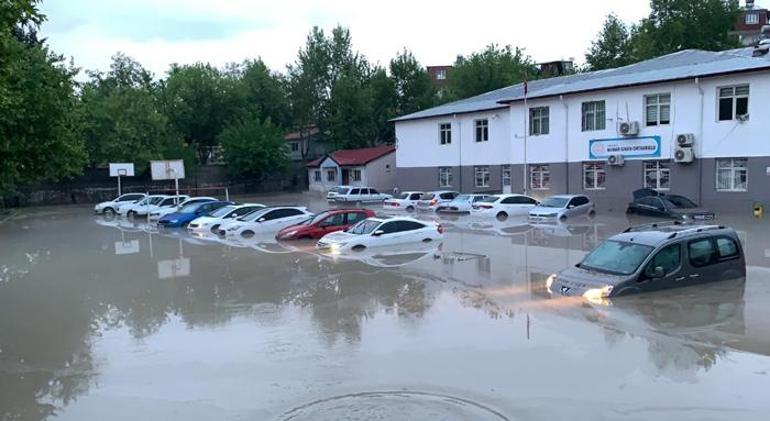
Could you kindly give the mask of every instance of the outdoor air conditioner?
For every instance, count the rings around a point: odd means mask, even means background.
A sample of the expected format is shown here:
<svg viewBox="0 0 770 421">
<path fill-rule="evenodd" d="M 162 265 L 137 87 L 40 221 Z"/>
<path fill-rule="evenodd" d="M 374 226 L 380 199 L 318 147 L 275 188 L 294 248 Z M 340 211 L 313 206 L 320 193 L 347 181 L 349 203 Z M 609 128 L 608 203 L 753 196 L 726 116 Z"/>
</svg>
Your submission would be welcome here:
<svg viewBox="0 0 770 421">
<path fill-rule="evenodd" d="M 684 164 L 693 162 L 695 159 L 694 153 L 692 147 L 677 147 L 674 154 L 674 161 L 677 163 Z"/>
<path fill-rule="evenodd" d="M 676 138 L 677 146 L 682 147 L 692 147 L 694 143 L 695 139 L 695 138 L 694 134 L 690 133 L 685 133 L 683 134 L 679 134 Z"/>
<path fill-rule="evenodd" d="M 619 122 L 617 127 L 618 131 L 618 134 L 625 136 L 630 136 L 639 134 L 639 123 L 634 121 L 625 121 L 623 122 Z"/>
<path fill-rule="evenodd" d="M 608 157 L 607 162 L 610 166 L 623 166 L 624 164 L 624 156 L 621 154 L 613 154 Z"/>
</svg>

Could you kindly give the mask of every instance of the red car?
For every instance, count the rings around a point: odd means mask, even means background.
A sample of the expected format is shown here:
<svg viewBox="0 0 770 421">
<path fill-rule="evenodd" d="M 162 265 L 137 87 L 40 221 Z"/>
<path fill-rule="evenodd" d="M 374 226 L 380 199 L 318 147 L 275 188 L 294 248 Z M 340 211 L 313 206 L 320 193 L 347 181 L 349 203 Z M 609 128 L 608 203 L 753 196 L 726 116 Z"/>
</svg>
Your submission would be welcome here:
<svg viewBox="0 0 770 421">
<path fill-rule="evenodd" d="M 376 216 L 373 211 L 366 209 L 334 209 L 321 212 L 309 219 L 298 224 L 284 228 L 277 233 L 276 240 L 283 240 L 319 239 L 328 233 L 345 230 L 362 220 Z"/>
</svg>

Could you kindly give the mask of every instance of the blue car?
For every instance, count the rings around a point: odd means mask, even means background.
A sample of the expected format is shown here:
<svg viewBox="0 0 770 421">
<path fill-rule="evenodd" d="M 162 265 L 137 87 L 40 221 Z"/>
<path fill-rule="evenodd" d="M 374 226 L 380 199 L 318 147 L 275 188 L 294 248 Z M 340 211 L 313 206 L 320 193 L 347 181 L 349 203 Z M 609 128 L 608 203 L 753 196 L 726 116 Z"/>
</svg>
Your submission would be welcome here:
<svg viewBox="0 0 770 421">
<path fill-rule="evenodd" d="M 227 201 L 220 201 L 213 200 L 209 201 L 193 203 L 185 206 L 177 212 L 163 216 L 158 222 L 159 226 L 168 228 L 177 227 L 183 227 L 193 220 L 201 216 L 204 216 L 224 206 L 233 205 L 235 202 Z"/>
</svg>

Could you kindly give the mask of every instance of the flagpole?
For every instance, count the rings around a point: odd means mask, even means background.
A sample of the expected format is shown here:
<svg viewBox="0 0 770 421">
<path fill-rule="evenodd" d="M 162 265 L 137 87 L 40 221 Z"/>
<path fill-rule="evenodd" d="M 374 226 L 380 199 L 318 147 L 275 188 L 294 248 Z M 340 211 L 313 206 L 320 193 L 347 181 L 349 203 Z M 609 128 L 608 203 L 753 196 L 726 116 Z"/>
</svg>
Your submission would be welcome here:
<svg viewBox="0 0 770 421">
<path fill-rule="evenodd" d="M 523 84 L 524 92 L 524 110 L 523 114 L 524 118 L 523 131 L 524 129 L 523 144 L 523 193 L 526 195 L 528 192 L 528 179 L 527 162 L 527 120 L 529 112 L 528 111 L 527 100 L 528 92 L 527 73 L 525 67 L 524 74 L 524 80 Z"/>
</svg>

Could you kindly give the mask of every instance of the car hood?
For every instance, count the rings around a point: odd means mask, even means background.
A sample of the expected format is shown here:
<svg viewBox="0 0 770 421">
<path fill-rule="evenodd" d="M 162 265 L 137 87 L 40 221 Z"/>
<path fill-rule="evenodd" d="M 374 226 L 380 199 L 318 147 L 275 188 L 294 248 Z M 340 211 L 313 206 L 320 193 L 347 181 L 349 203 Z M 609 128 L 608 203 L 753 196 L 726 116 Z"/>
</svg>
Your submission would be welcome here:
<svg viewBox="0 0 770 421">
<path fill-rule="evenodd" d="M 701 208 L 681 208 L 677 209 L 671 209 L 669 213 L 680 215 L 712 215 L 715 213 L 707 209 Z"/>
<path fill-rule="evenodd" d="M 553 213 L 557 213 L 565 209 L 564 208 L 548 207 L 537 205 L 530 210 L 530 213 L 542 214 Z"/>
<path fill-rule="evenodd" d="M 625 276 L 614 275 L 601 272 L 593 271 L 573 266 L 558 273 L 551 289 L 552 293 L 556 295 L 561 295 L 576 296 L 581 295 L 586 291 L 590 289 L 603 287 L 608 285 L 613 287 L 626 280 L 631 275 Z M 566 287 L 566 290 L 561 289 Z"/>
<path fill-rule="evenodd" d="M 302 233 L 311 231 L 315 227 L 312 225 L 308 225 L 305 224 L 301 225 L 292 225 L 284 228 L 278 231 L 277 236 L 279 236 L 287 233 L 293 231 L 297 233 Z"/>
<path fill-rule="evenodd" d="M 164 215 L 161 219 L 161 221 L 167 221 L 177 219 L 185 219 L 189 218 L 188 214 L 179 213 L 175 212 L 176 213 L 172 213 Z"/>
<path fill-rule="evenodd" d="M 345 243 L 358 236 L 357 234 L 353 234 L 343 231 L 339 231 L 337 232 L 331 233 L 324 236 L 321 240 L 326 243 Z"/>
</svg>

